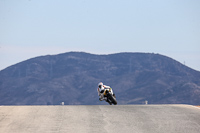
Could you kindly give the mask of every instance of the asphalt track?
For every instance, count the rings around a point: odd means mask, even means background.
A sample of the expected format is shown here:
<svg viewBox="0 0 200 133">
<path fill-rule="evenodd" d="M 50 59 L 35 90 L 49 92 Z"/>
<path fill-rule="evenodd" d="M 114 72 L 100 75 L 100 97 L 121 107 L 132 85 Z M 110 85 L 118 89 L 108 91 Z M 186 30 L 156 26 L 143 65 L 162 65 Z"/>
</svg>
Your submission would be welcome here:
<svg viewBox="0 0 200 133">
<path fill-rule="evenodd" d="M 78 106 L 0 106 L 0 133 L 200 133 L 200 108 L 189 105 L 119 105 L 115 106 L 103 105 L 82 105 Z"/>
</svg>

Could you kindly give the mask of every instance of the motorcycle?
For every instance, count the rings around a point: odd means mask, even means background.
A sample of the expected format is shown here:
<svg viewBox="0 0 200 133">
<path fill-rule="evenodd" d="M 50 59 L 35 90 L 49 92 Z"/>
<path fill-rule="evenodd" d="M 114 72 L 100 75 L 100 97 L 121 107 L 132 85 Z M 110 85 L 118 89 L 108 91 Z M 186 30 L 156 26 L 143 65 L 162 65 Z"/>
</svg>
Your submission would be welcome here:
<svg viewBox="0 0 200 133">
<path fill-rule="evenodd" d="M 106 103 L 107 101 L 111 106 L 112 104 L 117 105 L 117 101 L 115 95 L 112 94 L 111 89 L 112 88 L 108 89 L 105 89 L 104 92 L 104 97 L 107 97 Z"/>
</svg>

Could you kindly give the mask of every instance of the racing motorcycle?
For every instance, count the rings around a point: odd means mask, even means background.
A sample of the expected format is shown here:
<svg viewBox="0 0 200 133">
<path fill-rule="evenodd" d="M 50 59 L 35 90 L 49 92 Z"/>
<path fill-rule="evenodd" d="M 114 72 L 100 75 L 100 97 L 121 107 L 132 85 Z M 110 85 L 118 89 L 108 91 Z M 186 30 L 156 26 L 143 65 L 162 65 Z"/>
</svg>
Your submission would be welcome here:
<svg viewBox="0 0 200 133">
<path fill-rule="evenodd" d="M 112 88 L 108 89 L 105 89 L 104 92 L 104 97 L 107 97 L 106 103 L 107 101 L 111 106 L 112 104 L 117 105 L 117 101 L 115 95 L 112 94 L 111 89 Z"/>
</svg>

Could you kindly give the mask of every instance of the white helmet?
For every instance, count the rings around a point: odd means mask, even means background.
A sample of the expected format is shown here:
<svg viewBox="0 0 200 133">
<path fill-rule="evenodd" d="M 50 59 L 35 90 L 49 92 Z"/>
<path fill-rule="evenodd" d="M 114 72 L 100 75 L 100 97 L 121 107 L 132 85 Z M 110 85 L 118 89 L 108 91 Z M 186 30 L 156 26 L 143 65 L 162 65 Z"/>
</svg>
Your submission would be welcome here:
<svg viewBox="0 0 200 133">
<path fill-rule="evenodd" d="M 98 85 L 99 88 L 102 88 L 103 87 L 103 83 L 101 81 Z"/>
</svg>

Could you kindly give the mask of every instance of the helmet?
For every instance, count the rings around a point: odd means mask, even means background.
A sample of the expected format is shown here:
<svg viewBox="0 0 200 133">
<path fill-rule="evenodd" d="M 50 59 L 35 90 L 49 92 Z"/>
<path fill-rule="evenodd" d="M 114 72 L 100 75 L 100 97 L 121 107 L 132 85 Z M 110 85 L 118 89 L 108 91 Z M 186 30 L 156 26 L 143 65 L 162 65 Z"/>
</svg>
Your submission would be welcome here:
<svg viewBox="0 0 200 133">
<path fill-rule="evenodd" d="M 101 81 L 98 85 L 99 88 L 102 88 L 103 87 L 103 83 Z"/>
</svg>

